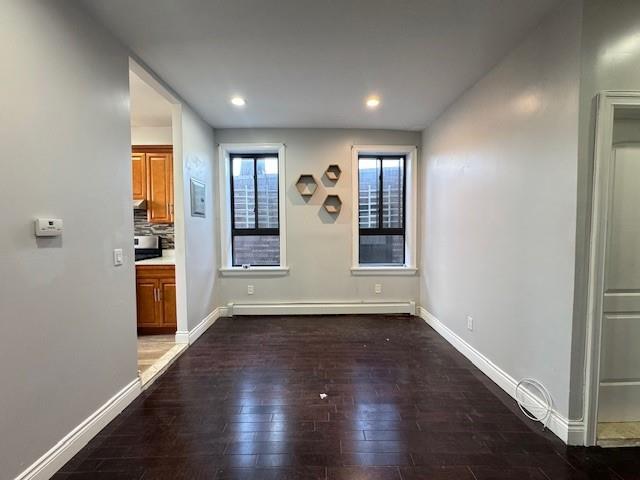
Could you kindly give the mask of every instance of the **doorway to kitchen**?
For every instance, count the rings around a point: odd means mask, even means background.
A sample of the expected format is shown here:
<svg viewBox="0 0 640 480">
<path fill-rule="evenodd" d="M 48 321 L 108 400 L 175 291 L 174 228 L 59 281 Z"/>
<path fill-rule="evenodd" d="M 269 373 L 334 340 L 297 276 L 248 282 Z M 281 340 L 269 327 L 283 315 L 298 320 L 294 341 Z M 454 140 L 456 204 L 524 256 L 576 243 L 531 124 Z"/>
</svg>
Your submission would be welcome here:
<svg viewBox="0 0 640 480">
<path fill-rule="evenodd" d="M 176 278 L 176 225 L 182 212 L 175 208 L 175 196 L 182 190 L 176 186 L 175 164 L 174 117 L 177 105 L 166 98 L 166 92 L 158 90 L 158 86 L 146 72 L 132 62 L 130 73 L 131 156 L 134 232 L 136 310 L 137 352 L 138 370 L 143 388 L 164 372 L 173 361 L 186 349 L 187 345 L 176 341 L 176 334 L 178 330 L 178 292 Z"/>
</svg>

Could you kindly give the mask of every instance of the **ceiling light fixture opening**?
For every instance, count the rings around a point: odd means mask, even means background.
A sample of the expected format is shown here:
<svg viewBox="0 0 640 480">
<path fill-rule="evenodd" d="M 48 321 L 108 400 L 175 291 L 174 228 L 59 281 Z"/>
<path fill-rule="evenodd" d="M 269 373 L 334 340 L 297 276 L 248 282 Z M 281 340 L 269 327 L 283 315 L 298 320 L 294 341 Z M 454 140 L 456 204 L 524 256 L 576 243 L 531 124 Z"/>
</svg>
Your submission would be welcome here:
<svg viewBox="0 0 640 480">
<path fill-rule="evenodd" d="M 366 105 L 369 109 L 373 109 L 377 108 L 380 104 L 380 100 L 379 97 L 375 96 L 371 96 L 366 99 Z"/>
<path fill-rule="evenodd" d="M 235 96 L 231 98 L 231 102 L 234 106 L 241 107 L 245 106 L 246 105 L 246 101 L 243 97 Z"/>
</svg>

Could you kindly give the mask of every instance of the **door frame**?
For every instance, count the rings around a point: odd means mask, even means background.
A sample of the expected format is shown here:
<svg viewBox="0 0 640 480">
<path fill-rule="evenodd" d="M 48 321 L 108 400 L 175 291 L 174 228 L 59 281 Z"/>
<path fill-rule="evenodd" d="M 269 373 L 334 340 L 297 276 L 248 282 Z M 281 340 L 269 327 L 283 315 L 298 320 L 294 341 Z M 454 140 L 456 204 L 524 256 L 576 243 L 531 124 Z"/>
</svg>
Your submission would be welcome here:
<svg viewBox="0 0 640 480">
<path fill-rule="evenodd" d="M 141 79 L 155 90 L 171 104 L 172 128 L 173 174 L 174 224 L 175 246 L 176 303 L 176 313 L 177 327 L 175 338 L 176 344 L 189 344 L 189 338 L 187 298 L 186 261 L 185 214 L 185 198 L 182 144 L 182 104 L 179 98 L 171 91 L 149 70 L 145 67 L 143 63 L 134 57 L 129 57 L 129 69 L 137 74 Z"/>
<path fill-rule="evenodd" d="M 594 169 L 591 211 L 591 222 L 588 267 L 588 275 L 585 360 L 585 433 L 584 444 L 588 446 L 597 445 L 597 418 L 599 395 L 602 340 L 602 333 L 604 282 L 608 224 L 611 206 L 612 182 L 611 167 L 614 159 L 613 134 L 615 109 L 622 107 L 640 107 L 640 91 L 602 91 L 597 96 L 596 126 L 594 152 Z"/>
</svg>

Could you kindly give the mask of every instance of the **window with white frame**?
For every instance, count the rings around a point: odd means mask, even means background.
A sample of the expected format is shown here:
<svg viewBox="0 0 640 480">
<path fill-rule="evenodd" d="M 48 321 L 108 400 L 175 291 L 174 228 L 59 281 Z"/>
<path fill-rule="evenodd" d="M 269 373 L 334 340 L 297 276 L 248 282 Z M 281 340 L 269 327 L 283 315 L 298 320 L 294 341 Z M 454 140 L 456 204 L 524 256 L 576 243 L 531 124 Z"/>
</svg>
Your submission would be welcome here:
<svg viewBox="0 0 640 480">
<path fill-rule="evenodd" d="M 415 223 L 416 189 L 415 167 L 416 155 L 416 147 L 376 146 L 353 146 L 353 164 L 354 216 L 353 262 L 352 271 L 357 274 L 393 272 L 410 273 L 415 272 L 415 241 L 416 227 Z"/>
<path fill-rule="evenodd" d="M 238 145 L 220 145 L 220 166 L 222 246 L 222 273 L 286 270 L 284 226 L 284 146 L 272 144 L 266 145 L 256 145 L 252 144 Z"/>
</svg>

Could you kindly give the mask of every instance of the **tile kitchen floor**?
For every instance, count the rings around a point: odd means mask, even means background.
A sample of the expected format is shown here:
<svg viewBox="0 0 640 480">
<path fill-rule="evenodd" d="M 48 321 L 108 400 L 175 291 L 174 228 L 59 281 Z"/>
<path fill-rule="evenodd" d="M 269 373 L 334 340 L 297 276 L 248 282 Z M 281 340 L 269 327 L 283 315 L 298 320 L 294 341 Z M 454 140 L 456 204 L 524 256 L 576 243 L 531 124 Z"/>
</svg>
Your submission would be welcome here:
<svg viewBox="0 0 640 480">
<path fill-rule="evenodd" d="M 175 340 L 175 335 L 145 335 L 143 336 L 138 336 L 138 369 L 142 374 L 155 363 L 164 355 L 176 345 Z"/>
</svg>

